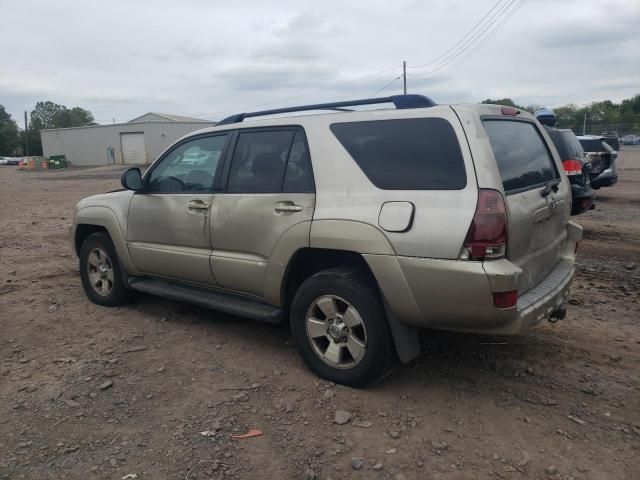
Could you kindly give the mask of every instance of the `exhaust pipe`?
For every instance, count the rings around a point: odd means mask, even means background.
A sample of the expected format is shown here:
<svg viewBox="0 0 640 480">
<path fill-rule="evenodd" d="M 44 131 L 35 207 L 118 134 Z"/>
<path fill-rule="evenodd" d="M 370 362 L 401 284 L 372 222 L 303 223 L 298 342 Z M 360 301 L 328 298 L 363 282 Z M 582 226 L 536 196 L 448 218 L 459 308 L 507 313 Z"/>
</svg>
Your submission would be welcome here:
<svg viewBox="0 0 640 480">
<path fill-rule="evenodd" d="M 565 319 L 567 311 L 565 306 L 560 306 L 552 312 L 548 320 L 552 323 L 556 323 L 559 320 Z"/>
</svg>

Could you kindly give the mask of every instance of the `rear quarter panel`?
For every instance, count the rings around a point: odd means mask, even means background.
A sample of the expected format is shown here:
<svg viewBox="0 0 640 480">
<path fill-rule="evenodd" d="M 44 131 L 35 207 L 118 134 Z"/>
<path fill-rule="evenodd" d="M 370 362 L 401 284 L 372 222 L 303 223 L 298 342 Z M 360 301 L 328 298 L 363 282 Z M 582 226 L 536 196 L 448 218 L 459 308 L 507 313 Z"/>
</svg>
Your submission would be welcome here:
<svg viewBox="0 0 640 480">
<path fill-rule="evenodd" d="M 385 110 L 321 116 L 305 123 L 316 183 L 316 208 L 313 222 L 336 221 L 342 220 L 360 223 L 372 228 L 387 239 L 396 255 L 405 256 L 457 259 L 474 213 L 477 200 L 477 184 L 471 156 L 464 132 L 457 117 L 449 106 L 405 110 Z M 467 175 L 466 187 L 461 190 L 385 190 L 375 187 L 330 130 L 332 123 L 431 117 L 443 118 L 451 124 L 460 145 Z M 413 223 L 407 232 L 386 232 L 377 224 L 383 203 L 394 202 L 411 202 L 415 207 Z M 363 253 L 381 253 L 375 246 L 379 244 L 378 240 L 368 241 L 363 238 L 361 242 L 354 242 L 353 250 Z M 331 239 L 325 233 L 320 239 L 326 248 L 340 248 L 342 234 L 338 229 L 335 233 L 336 246 L 330 247 Z M 316 231 L 312 228 L 311 246 L 313 246 Z"/>
</svg>

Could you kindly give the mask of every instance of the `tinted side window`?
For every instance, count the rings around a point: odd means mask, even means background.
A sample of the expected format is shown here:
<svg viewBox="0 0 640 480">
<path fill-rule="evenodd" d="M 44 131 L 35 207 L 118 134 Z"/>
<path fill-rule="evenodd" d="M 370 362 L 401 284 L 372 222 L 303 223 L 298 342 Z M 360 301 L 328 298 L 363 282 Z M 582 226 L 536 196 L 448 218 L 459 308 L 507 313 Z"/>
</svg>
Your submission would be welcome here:
<svg viewBox="0 0 640 480">
<path fill-rule="evenodd" d="M 580 143 L 574 133 L 570 132 L 565 132 L 564 134 L 566 141 L 567 147 L 570 155 L 567 159 L 580 159 L 584 157 L 584 151 Z M 566 160 L 564 157 L 562 160 Z"/>
<path fill-rule="evenodd" d="M 370 121 L 334 124 L 330 127 L 333 133 L 373 184 L 378 188 L 392 190 L 457 190 L 466 187 L 466 171 L 458 140 L 452 127 L 446 120 L 438 118 Z"/>
<path fill-rule="evenodd" d="M 290 193 L 306 193 L 315 191 L 313 174 L 308 150 L 304 135 L 299 129 L 295 134 L 289 155 L 283 186 L 283 191 Z"/>
<path fill-rule="evenodd" d="M 566 139 L 562 132 L 547 127 L 547 132 L 549 135 L 557 150 L 560 157 L 563 161 L 573 157 L 570 156 Z"/>
<path fill-rule="evenodd" d="M 240 132 L 233 158 L 229 178 L 228 191 L 232 193 L 272 193 L 281 191 L 288 157 L 294 134 L 293 130 L 280 130 L 276 131 L 256 131 Z"/>
<path fill-rule="evenodd" d="M 151 171 L 147 185 L 146 190 L 150 192 L 163 193 L 201 192 L 212 191 L 215 177 L 221 165 L 221 157 L 225 147 L 228 135 L 223 135 L 197 138 L 180 145 L 173 150 Z"/>
<path fill-rule="evenodd" d="M 584 156 L 584 152 L 580 143 L 574 133 L 569 131 L 562 131 L 551 128 L 546 128 L 547 132 L 552 140 L 557 150 L 561 160 L 563 161 L 571 159 L 582 159 Z"/>
<path fill-rule="evenodd" d="M 484 120 L 484 125 L 489 137 L 490 142 L 502 179 L 505 192 L 530 188 L 558 178 L 558 174 L 550 154 L 542 137 L 532 123 L 520 121 L 496 120 Z"/>
</svg>

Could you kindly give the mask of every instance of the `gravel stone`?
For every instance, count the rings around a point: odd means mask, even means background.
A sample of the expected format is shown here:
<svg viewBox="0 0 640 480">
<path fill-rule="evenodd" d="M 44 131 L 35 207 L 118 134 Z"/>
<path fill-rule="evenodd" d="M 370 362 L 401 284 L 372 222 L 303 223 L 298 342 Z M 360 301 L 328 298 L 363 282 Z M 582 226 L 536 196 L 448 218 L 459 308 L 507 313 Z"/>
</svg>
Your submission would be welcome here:
<svg viewBox="0 0 640 480">
<path fill-rule="evenodd" d="M 335 413 L 334 422 L 339 425 L 343 425 L 347 423 L 351 420 L 352 416 L 350 412 L 343 410 L 337 410 Z"/>
</svg>

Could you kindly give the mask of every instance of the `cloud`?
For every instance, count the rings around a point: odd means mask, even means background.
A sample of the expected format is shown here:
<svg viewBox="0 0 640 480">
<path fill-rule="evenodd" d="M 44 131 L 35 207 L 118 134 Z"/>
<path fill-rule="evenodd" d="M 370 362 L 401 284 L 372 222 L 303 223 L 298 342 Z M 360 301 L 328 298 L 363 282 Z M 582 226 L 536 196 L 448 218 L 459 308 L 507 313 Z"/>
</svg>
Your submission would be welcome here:
<svg viewBox="0 0 640 480">
<path fill-rule="evenodd" d="M 98 121 L 126 120 L 152 110 L 217 119 L 225 112 L 247 110 L 264 105 L 272 107 L 370 96 L 384 87 L 382 95 L 402 92 L 402 81 L 394 80 L 401 72 L 402 59 L 412 66 L 429 62 L 456 43 L 485 14 L 492 4 L 454 0 L 396 0 L 323 1 L 301 0 L 222 2 L 202 0 L 179 2 L 156 0 L 93 2 L 23 0 L 19 2 L 3 2 L 3 47 L 0 53 L 0 101 L 16 119 L 42 99 L 90 109 Z M 529 0 L 482 48 L 453 70 L 453 63 L 422 80 L 428 69 L 410 69 L 409 93 L 426 93 L 440 103 L 474 102 L 489 97 L 510 97 L 522 104 L 535 103 L 554 105 L 610 98 L 616 101 L 639 92 L 640 69 L 637 27 L 640 23 L 637 0 L 583 1 Z M 29 24 L 27 35 L 22 25 Z"/>
<path fill-rule="evenodd" d="M 638 48 L 638 37 L 637 26 L 633 26 L 617 23 L 610 25 L 606 22 L 604 25 L 570 29 L 563 27 L 558 28 L 554 31 L 547 32 L 545 36 L 540 39 L 540 45 L 544 47 L 550 47 L 556 49 L 565 50 L 575 48 L 590 50 L 600 47 L 613 48 L 620 47 L 623 43 L 630 42 L 634 42 Z M 640 24 L 640 18 L 637 23 Z"/>
</svg>

